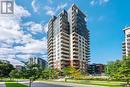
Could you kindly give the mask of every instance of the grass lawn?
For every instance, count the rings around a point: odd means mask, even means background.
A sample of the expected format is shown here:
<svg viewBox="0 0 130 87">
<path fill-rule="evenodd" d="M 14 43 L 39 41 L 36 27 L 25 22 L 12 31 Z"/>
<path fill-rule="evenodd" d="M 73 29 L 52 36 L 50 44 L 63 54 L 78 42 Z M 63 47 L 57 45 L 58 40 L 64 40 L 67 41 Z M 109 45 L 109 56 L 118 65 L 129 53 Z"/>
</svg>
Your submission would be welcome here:
<svg viewBox="0 0 130 87">
<path fill-rule="evenodd" d="M 67 82 L 74 83 L 84 84 L 89 85 L 95 85 L 102 86 L 115 87 L 123 87 L 120 85 L 125 84 L 125 82 L 113 81 L 103 81 L 89 80 L 67 80 Z"/>
<path fill-rule="evenodd" d="M 6 82 L 5 85 L 6 83 L 6 87 L 29 87 L 27 86 L 19 83 L 13 82 Z"/>
</svg>

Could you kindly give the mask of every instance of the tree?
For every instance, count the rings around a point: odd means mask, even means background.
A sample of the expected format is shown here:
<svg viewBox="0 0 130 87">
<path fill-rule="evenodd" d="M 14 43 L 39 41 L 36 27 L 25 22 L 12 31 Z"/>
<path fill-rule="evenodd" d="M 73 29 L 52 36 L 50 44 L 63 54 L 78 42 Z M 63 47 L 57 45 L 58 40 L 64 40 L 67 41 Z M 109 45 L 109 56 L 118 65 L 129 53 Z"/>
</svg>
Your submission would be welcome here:
<svg viewBox="0 0 130 87">
<path fill-rule="evenodd" d="M 31 83 L 36 79 L 39 78 L 42 70 L 40 68 L 38 64 L 27 64 L 26 67 L 26 74 L 29 78 L 30 81 L 29 86 L 30 87 L 31 87 Z"/>
<path fill-rule="evenodd" d="M 49 76 L 50 72 L 50 70 L 51 69 L 47 68 L 43 70 L 41 76 L 42 79 L 49 79 L 49 78 L 50 74 Z"/>
<path fill-rule="evenodd" d="M 0 77 L 9 77 L 9 72 L 10 74 L 11 70 L 15 69 L 14 68 L 12 64 L 0 62 Z"/>
<path fill-rule="evenodd" d="M 41 78 L 44 79 L 52 79 L 56 78 L 57 79 L 61 72 L 61 71 L 57 69 L 46 68 L 42 71 Z"/>
<path fill-rule="evenodd" d="M 73 67 L 67 67 L 63 69 L 63 72 L 65 76 L 65 81 L 66 83 L 67 79 L 66 77 L 73 78 L 79 77 L 81 74 L 80 69 L 76 69 Z"/>
<path fill-rule="evenodd" d="M 17 80 L 17 84 L 18 82 L 18 78 L 20 78 L 22 73 L 20 70 L 15 70 L 17 69 L 13 70 L 12 70 L 9 75 L 10 75 L 11 78 L 16 78 Z"/>
<path fill-rule="evenodd" d="M 119 69 L 119 74 L 120 76 L 119 77 L 127 82 L 127 85 L 129 85 L 130 77 L 130 55 L 126 56 L 128 57 L 124 57 L 121 63 L 121 67 Z"/>
<path fill-rule="evenodd" d="M 123 60 L 118 61 L 120 60 L 118 60 L 114 62 L 110 62 L 107 64 L 106 73 L 109 77 L 110 75 L 110 78 L 118 80 L 122 80 L 127 82 L 127 85 L 129 85 L 130 77 L 130 54 L 129 52 L 128 56 L 125 56 L 121 59 Z"/>
<path fill-rule="evenodd" d="M 106 64 L 106 68 L 105 71 L 106 75 L 110 76 L 110 78 L 115 79 L 113 78 L 118 79 L 118 76 L 117 76 L 119 72 L 119 69 L 121 65 L 121 61 L 120 60 L 117 60 L 115 61 L 108 62 L 107 66 Z"/>
</svg>

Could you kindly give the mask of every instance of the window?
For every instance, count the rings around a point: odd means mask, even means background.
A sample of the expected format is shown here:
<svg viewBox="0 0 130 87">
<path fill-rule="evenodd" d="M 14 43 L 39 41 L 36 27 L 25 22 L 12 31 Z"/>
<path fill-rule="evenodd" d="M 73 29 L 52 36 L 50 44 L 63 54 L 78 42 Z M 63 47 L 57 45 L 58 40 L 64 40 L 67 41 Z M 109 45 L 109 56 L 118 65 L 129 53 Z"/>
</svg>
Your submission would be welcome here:
<svg viewBox="0 0 130 87">
<path fill-rule="evenodd" d="M 78 9 L 76 9 L 76 13 L 78 14 Z"/>
</svg>

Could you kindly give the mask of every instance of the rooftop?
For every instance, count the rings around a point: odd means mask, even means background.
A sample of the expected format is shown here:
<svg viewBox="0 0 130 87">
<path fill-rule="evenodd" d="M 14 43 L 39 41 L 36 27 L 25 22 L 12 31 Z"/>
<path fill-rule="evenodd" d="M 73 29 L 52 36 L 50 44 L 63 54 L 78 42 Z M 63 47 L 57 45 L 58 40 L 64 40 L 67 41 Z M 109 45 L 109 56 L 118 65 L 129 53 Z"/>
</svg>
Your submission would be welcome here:
<svg viewBox="0 0 130 87">
<path fill-rule="evenodd" d="M 124 31 L 130 29 L 130 26 L 126 27 L 122 30 Z"/>
</svg>

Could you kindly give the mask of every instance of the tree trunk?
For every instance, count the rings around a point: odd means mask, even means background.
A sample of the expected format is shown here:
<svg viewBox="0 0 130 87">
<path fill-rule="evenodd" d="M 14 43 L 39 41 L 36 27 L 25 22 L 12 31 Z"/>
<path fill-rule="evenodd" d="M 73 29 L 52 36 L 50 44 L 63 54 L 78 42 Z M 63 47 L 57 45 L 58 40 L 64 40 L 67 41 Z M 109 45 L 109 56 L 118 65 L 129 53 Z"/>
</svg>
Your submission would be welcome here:
<svg viewBox="0 0 130 87">
<path fill-rule="evenodd" d="M 18 83 L 18 78 L 17 80 L 17 85 Z"/>
<path fill-rule="evenodd" d="M 129 80 L 128 78 L 127 81 L 127 87 L 130 87 Z"/>
<path fill-rule="evenodd" d="M 29 87 L 31 87 L 31 79 L 29 79 Z"/>
<path fill-rule="evenodd" d="M 65 82 L 67 82 L 67 78 L 65 76 Z"/>
</svg>

